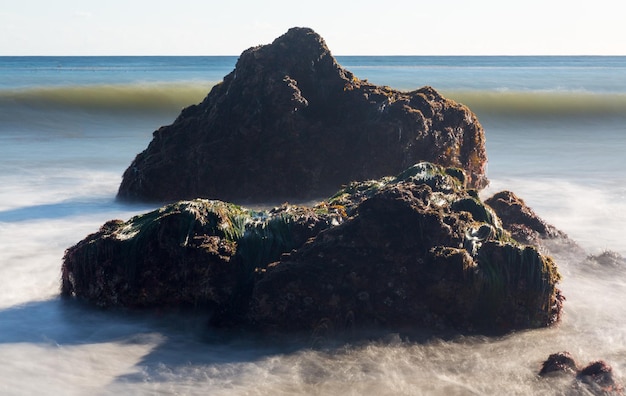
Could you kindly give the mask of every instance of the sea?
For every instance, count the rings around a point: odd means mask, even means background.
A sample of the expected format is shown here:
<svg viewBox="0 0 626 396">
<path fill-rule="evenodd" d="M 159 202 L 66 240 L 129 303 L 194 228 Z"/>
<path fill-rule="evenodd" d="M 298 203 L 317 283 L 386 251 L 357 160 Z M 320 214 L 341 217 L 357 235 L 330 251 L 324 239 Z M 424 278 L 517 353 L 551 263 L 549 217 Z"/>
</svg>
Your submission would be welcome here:
<svg viewBox="0 0 626 396">
<path fill-rule="evenodd" d="M 500 336 L 414 336 L 410 333 L 394 333 L 313 344 L 304 339 L 270 339 L 209 329 L 205 312 L 186 312 L 103 310 L 59 297 L 61 265 L 64 251 L 111 219 L 128 219 L 155 206 L 120 203 L 114 199 L 124 170 L 150 142 L 153 131 L 172 122 L 184 107 L 197 103 L 236 65 L 237 57 L 0 57 L 0 395 L 551 395 L 585 394 L 570 390 L 571 380 L 538 378 L 542 362 L 551 354 L 567 350 L 583 365 L 600 359 L 609 363 L 617 380 L 626 381 L 626 179 L 626 57 L 562 56 L 337 56 L 338 62 L 361 79 L 406 91 L 430 85 L 447 97 L 471 107 L 486 131 L 489 187 L 480 194 L 485 198 L 504 189 L 513 191 L 540 216 L 567 234 L 574 243 L 551 243 L 542 248 L 555 259 L 563 278 L 560 286 L 566 298 L 562 323 L 552 328 L 520 331 Z M 613 258 L 607 265 L 588 259 L 595 256 Z"/>
</svg>

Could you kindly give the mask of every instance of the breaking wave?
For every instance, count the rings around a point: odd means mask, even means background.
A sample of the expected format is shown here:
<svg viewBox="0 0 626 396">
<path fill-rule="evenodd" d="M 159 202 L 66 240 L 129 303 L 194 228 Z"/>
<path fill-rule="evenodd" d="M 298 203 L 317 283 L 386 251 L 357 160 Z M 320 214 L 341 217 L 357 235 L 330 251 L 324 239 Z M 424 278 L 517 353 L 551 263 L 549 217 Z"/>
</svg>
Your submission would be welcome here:
<svg viewBox="0 0 626 396">
<path fill-rule="evenodd" d="M 177 111 L 187 106 L 200 102 L 208 93 L 215 83 L 206 81 L 189 81 L 191 82 L 79 85 L 53 86 L 0 90 L 0 108 L 15 106 L 38 110 L 75 110 L 113 112 L 126 112 Z M 626 94 L 614 93 L 595 93 L 579 91 L 480 91 L 476 90 L 458 91 L 442 91 L 443 96 L 467 105 L 477 114 L 511 116 L 571 116 L 575 115 L 592 116 L 626 115 Z"/>
<path fill-rule="evenodd" d="M 559 117 L 566 116 L 617 116 L 626 114 L 626 94 L 612 93 L 596 93 L 580 91 L 455 91 L 447 92 L 443 91 L 444 96 L 466 105 L 476 113 L 494 116 L 555 116 Z"/>
<path fill-rule="evenodd" d="M 52 86 L 16 89 L 0 90 L 0 108 L 9 107 L 25 107 L 35 110 L 63 110 L 70 111 L 75 110 L 113 112 L 142 112 L 176 110 L 200 102 L 207 94 L 215 83 L 203 82 L 116 84 Z"/>
</svg>

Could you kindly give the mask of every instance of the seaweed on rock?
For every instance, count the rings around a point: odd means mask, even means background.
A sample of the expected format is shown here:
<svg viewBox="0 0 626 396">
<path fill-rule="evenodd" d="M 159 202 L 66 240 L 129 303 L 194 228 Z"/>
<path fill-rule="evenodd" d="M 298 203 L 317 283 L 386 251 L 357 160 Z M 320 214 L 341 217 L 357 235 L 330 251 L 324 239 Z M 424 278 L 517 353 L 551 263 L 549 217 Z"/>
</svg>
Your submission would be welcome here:
<svg viewBox="0 0 626 396">
<path fill-rule="evenodd" d="M 223 325 L 248 325 L 260 330 L 313 331 L 323 324 L 329 328 L 344 329 L 348 326 L 370 326 L 452 328 L 464 331 L 506 331 L 521 328 L 548 326 L 558 321 L 563 300 L 557 287 L 560 277 L 554 262 L 535 248 L 515 243 L 492 208 L 480 201 L 474 190 L 466 188 L 463 171 L 427 163 L 418 163 L 396 176 L 348 184 L 329 199 L 311 207 L 284 204 L 271 210 L 254 211 L 229 203 L 200 199 L 178 202 L 126 221 L 114 220 L 66 251 L 62 271 L 62 294 L 90 300 L 99 306 L 155 306 L 208 305 L 212 307 L 213 323 Z"/>
<path fill-rule="evenodd" d="M 248 320 L 262 329 L 272 331 L 277 329 L 297 331 L 324 328 L 345 329 L 347 321 L 353 326 L 363 326 L 452 328 L 463 331 L 499 332 L 522 328 L 550 326 L 559 320 L 563 300 L 556 285 L 560 278 L 555 263 L 534 248 L 521 245 L 513 240 L 491 208 L 482 203 L 473 190 L 466 189 L 462 177 L 439 166 L 421 163 L 393 178 L 349 184 L 329 201 L 344 206 L 350 215 L 341 226 L 324 231 L 300 249 L 268 267 L 255 285 Z"/>
<path fill-rule="evenodd" d="M 238 206 L 218 201 L 196 200 L 175 203 L 142 215 L 135 216 L 126 222 L 115 220 L 108 222 L 96 233 L 92 234 L 75 246 L 66 250 L 63 267 L 62 291 L 64 295 L 77 295 L 92 301 L 101 306 L 117 305 L 130 306 L 146 306 L 163 304 L 165 298 L 168 304 L 186 302 L 190 303 L 209 298 L 220 299 L 211 288 L 204 288 L 201 280 L 207 276 L 219 276 L 225 271 L 209 263 L 221 263 L 223 267 L 228 264 L 235 251 L 236 237 L 244 231 L 237 229 L 249 213 Z"/>
<path fill-rule="evenodd" d="M 191 304 L 222 304 L 229 301 L 235 292 L 242 292 L 241 285 L 250 283 L 256 268 L 264 266 L 300 245 L 320 230 L 340 221 L 342 214 L 334 210 L 315 211 L 311 208 L 284 205 L 271 211 L 257 211 L 245 209 L 237 205 L 213 200 L 198 199 L 190 201 L 180 201 L 142 215 L 135 216 L 128 221 L 114 220 L 105 223 L 97 233 L 92 234 L 65 252 L 62 270 L 62 295 L 78 296 L 102 306 L 149 306 Z"/>
<path fill-rule="evenodd" d="M 478 253 L 475 280 L 480 287 L 481 293 L 476 311 L 481 321 L 485 321 L 490 325 L 507 327 L 509 321 L 529 323 L 530 327 L 539 327 L 556 323 L 559 319 L 562 298 L 556 286 L 560 280 L 560 276 L 553 261 L 550 257 L 542 255 L 535 247 L 512 244 L 507 244 L 493 241 L 483 244 Z M 510 312 L 515 312 L 515 317 L 510 317 Z"/>
</svg>

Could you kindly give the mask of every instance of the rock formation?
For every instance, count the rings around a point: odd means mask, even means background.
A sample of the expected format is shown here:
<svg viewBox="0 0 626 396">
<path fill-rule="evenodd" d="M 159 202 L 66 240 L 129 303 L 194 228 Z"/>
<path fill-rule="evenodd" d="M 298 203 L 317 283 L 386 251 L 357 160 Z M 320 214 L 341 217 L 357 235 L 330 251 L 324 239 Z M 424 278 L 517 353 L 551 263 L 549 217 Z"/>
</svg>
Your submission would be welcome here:
<svg viewBox="0 0 626 396">
<path fill-rule="evenodd" d="M 270 44 L 251 48 L 242 53 L 234 70 L 215 86 L 201 103 L 184 109 L 173 123 L 156 131 L 147 149 L 138 155 L 125 172 L 118 193 L 118 199 L 130 201 L 152 201 L 165 202 L 202 197 L 241 203 L 299 201 L 326 197 L 342 185 L 355 180 L 366 180 L 396 174 L 421 160 L 465 169 L 470 187 L 481 188 L 488 183 L 485 175 L 486 157 L 484 132 L 476 117 L 467 107 L 444 98 L 432 88 L 425 87 L 412 92 L 402 92 L 383 86 L 377 86 L 361 80 L 337 64 L 322 38 L 309 28 L 293 28 Z"/>
<path fill-rule="evenodd" d="M 226 202 L 197 199 L 174 203 L 148 213 L 136 216 L 125 222 L 121 220 L 108 221 L 97 232 L 90 235 L 76 245 L 66 250 L 62 270 L 62 294 L 76 296 L 102 307 L 120 306 L 129 307 L 170 307 L 183 305 L 209 305 L 223 310 L 235 301 L 247 295 L 255 268 L 279 259 L 281 254 L 299 246 L 325 228 L 342 221 L 343 212 L 321 204 L 314 208 L 286 205 L 267 211 L 252 211 Z"/>
<path fill-rule="evenodd" d="M 474 190 L 467 190 L 461 173 L 422 162 L 390 180 L 350 185 L 329 200 L 330 205 L 346 205 L 355 212 L 340 226 L 324 230 L 300 249 L 282 256 L 279 262 L 270 264 L 255 285 L 249 315 L 250 321 L 260 328 L 284 330 L 332 329 L 340 331 L 374 326 L 393 327 L 451 328 L 472 331 L 502 332 L 520 328 L 548 326 L 559 320 L 562 298 L 555 286 L 560 277 L 552 260 L 531 247 L 518 245 L 502 227 L 497 215 L 479 200 Z"/>
<path fill-rule="evenodd" d="M 502 221 L 504 228 L 508 230 L 515 239 L 521 243 L 530 244 L 537 244 L 540 239 L 567 238 L 566 234 L 547 223 L 537 215 L 531 208 L 527 206 L 523 200 L 510 191 L 503 191 L 497 193 L 485 201 L 486 204 L 493 208 Z"/>
<path fill-rule="evenodd" d="M 474 189 L 468 189 L 465 173 L 457 168 L 445 168 L 429 163 L 419 163 L 396 176 L 348 184 L 331 198 L 311 208 L 285 205 L 270 211 L 253 211 L 219 201 L 197 200 L 176 203 L 126 221 L 109 221 L 99 230 L 66 251 L 62 271 L 62 291 L 64 295 L 80 297 L 102 306 L 152 306 L 209 305 L 214 314 L 213 322 L 222 325 L 244 325 L 260 331 L 318 331 L 322 328 L 339 330 L 368 327 L 453 329 L 461 331 L 507 331 L 520 328 L 549 326 L 559 320 L 562 298 L 556 285 L 560 277 L 553 261 L 532 247 L 517 244 L 503 228 L 494 211 L 482 203 Z"/>
<path fill-rule="evenodd" d="M 590 363 L 582 369 L 570 353 L 565 351 L 550 355 L 543 364 L 539 374 L 542 377 L 572 377 L 571 392 L 565 394 L 584 394 L 610 396 L 620 396 L 624 395 L 624 386 L 615 380 L 612 368 L 607 362 L 601 360 Z"/>
</svg>

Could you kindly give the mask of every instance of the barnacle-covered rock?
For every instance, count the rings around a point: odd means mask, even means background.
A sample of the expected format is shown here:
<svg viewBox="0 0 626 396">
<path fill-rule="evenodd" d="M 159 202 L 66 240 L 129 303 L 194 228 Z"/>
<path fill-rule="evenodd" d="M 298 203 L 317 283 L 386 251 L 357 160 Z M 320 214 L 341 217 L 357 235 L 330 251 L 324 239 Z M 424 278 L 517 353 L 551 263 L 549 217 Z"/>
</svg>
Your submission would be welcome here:
<svg viewBox="0 0 626 396">
<path fill-rule="evenodd" d="M 495 212 L 480 201 L 475 191 L 466 188 L 464 178 L 457 171 L 425 163 L 416 165 L 397 177 L 348 185 L 329 201 L 346 207 L 350 217 L 339 226 L 323 231 L 301 248 L 270 265 L 255 284 L 249 316 L 251 322 L 264 330 L 338 330 L 376 326 L 398 328 L 415 327 L 446 328 L 464 331 L 499 332 L 522 328 L 549 326 L 559 320 L 563 298 L 556 286 L 560 276 L 553 261 L 533 247 L 517 244 L 503 228 Z"/>
<path fill-rule="evenodd" d="M 284 253 L 299 246 L 323 229 L 342 221 L 342 213 L 322 205 L 314 208 L 285 205 L 266 211 L 249 210 L 236 205 L 219 201 L 197 199 L 192 201 L 181 201 L 132 218 L 128 221 L 114 220 L 105 223 L 98 231 L 65 251 L 62 270 L 62 295 L 80 297 L 101 306 L 151 307 L 155 306 L 210 305 L 223 311 L 249 294 L 254 268 L 276 260 Z"/>
<path fill-rule="evenodd" d="M 203 200 L 181 201 L 126 221 L 114 220 L 66 251 L 62 272 L 62 292 L 105 306 L 154 306 L 211 305 L 214 325 L 245 325 L 261 331 L 300 331 L 341 330 L 367 327 L 452 329 L 464 332 L 502 332 L 522 328 L 549 326 L 559 320 L 562 298 L 556 285 L 560 278 L 555 263 L 532 246 L 522 245 L 513 240 L 492 208 L 482 202 L 475 189 L 467 188 L 465 173 L 457 168 L 446 168 L 430 163 L 417 163 L 396 176 L 348 184 L 329 199 L 311 207 L 284 205 L 271 210 L 254 211 L 220 201 Z"/>
<path fill-rule="evenodd" d="M 520 198 L 511 191 L 502 191 L 484 201 L 485 203 L 494 209 L 500 218 L 504 226 L 512 235 L 517 240 L 522 243 L 533 244 L 537 244 L 540 239 L 567 238 L 566 234 L 547 223 L 542 219 Z"/>
<path fill-rule="evenodd" d="M 214 87 L 202 102 L 184 109 L 173 123 L 156 131 L 148 147 L 138 155 L 124 173 L 118 196 L 121 200 L 166 202 L 201 197 L 243 203 L 298 201 L 323 198 L 333 193 L 340 186 L 355 180 L 375 179 L 396 174 L 417 162 L 428 161 L 465 170 L 469 185 L 479 189 L 487 185 L 485 170 L 487 161 L 484 131 L 475 114 L 467 107 L 444 97 L 431 87 L 423 87 L 410 93 L 372 84 L 360 79 L 339 65 L 320 36 L 309 28 L 293 28 L 270 44 L 250 48 L 242 53 L 233 71 Z"/>
</svg>

